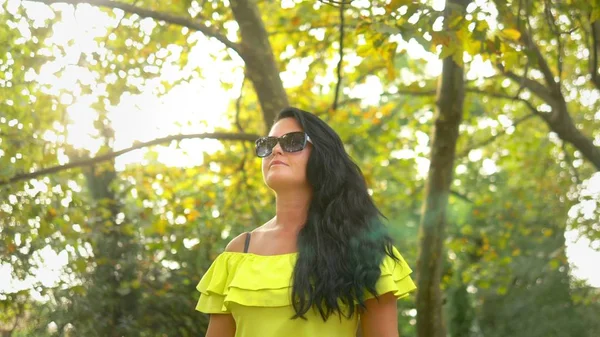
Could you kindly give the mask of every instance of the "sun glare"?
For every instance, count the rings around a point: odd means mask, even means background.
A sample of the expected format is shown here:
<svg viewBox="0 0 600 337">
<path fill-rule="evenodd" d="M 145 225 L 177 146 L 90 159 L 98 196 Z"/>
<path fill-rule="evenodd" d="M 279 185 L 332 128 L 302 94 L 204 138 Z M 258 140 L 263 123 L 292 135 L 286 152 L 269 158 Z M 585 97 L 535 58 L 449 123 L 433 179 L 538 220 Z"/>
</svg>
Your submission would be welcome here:
<svg viewBox="0 0 600 337">
<path fill-rule="evenodd" d="M 214 62 L 206 50 L 218 50 L 219 45 L 198 34 L 190 38 L 198 41 L 191 51 L 190 62 L 182 69 L 164 66 L 158 79 L 146 82 L 140 95 L 122 94 L 119 104 L 109 108 L 108 114 L 115 136 L 113 149 L 118 150 L 132 146 L 136 142 L 143 142 L 176 134 L 212 132 L 217 127 L 224 127 L 229 124 L 224 115 L 234 90 L 228 92 L 220 87 L 220 81 L 225 80 L 230 83 L 239 83 L 242 75 L 239 69 L 240 62 Z M 62 13 L 62 21 L 54 26 L 52 35 L 46 45 L 50 52 L 57 52 L 57 47 L 49 47 L 58 44 L 65 50 L 65 56 L 43 66 L 36 79 L 40 84 L 49 84 L 51 94 L 60 94 L 61 101 L 70 105 L 67 110 L 70 123 L 67 127 L 67 142 L 78 148 L 87 149 L 92 155 L 96 155 L 103 143 L 93 122 L 98 118 L 97 112 L 89 106 L 97 100 L 98 95 L 106 93 L 106 85 L 97 83 L 100 75 L 77 64 L 83 52 L 102 52 L 97 40 L 115 26 L 122 13 L 117 10 L 118 18 L 113 18 L 91 6 L 85 5 L 76 6 L 55 5 Z M 183 140 L 178 148 L 166 144 L 154 147 L 160 162 L 172 166 L 192 166 L 202 164 L 204 152 L 212 152 L 222 148 L 219 141 L 208 139 Z M 176 86 L 165 95 L 158 95 L 161 81 L 175 81 L 196 67 L 202 67 L 202 77 Z M 46 5 L 35 3 L 26 3 L 27 11 L 36 21 L 42 23 L 45 19 L 55 17 Z M 124 154 L 116 159 L 116 165 L 119 170 L 129 163 L 142 162 L 148 148 Z M 149 33 L 156 24 L 150 20 L 142 20 L 142 31 Z M 82 95 L 80 84 L 93 86 L 92 95 Z M 57 134 L 47 134 L 46 140 L 58 140 Z M 175 46 L 169 49 L 176 57 L 179 49 Z M 62 69 L 60 77 L 54 75 Z"/>
</svg>

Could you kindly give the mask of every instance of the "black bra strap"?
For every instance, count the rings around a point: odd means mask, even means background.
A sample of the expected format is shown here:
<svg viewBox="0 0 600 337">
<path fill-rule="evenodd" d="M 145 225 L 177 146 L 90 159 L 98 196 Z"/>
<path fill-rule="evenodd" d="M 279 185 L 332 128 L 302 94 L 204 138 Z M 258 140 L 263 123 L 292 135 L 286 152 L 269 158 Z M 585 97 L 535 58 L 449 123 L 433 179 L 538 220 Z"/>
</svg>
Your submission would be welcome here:
<svg viewBox="0 0 600 337">
<path fill-rule="evenodd" d="M 246 238 L 245 242 L 244 253 L 247 253 L 248 251 L 251 235 L 251 233 L 249 232 L 247 232 Z"/>
</svg>

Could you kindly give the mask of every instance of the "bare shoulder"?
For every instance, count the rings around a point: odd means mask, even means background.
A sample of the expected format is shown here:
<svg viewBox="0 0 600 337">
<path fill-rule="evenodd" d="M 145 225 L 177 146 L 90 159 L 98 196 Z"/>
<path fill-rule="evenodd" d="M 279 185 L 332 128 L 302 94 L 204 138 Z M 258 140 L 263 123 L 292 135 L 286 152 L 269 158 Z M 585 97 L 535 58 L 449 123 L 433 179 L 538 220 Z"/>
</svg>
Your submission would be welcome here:
<svg viewBox="0 0 600 337">
<path fill-rule="evenodd" d="M 252 234 L 257 233 L 263 233 L 269 231 L 272 224 L 274 220 L 274 218 L 272 218 L 260 226 L 256 228 L 252 231 Z"/>
<path fill-rule="evenodd" d="M 226 247 L 224 251 L 233 252 L 243 252 L 245 247 L 245 242 L 248 232 L 244 232 L 232 239 Z M 258 238 L 264 230 L 264 228 L 270 224 L 272 219 L 259 227 L 249 232 L 252 234 L 258 234 Z"/>
<path fill-rule="evenodd" d="M 228 244 L 225 249 L 225 251 L 230 252 L 243 252 L 244 250 L 245 242 L 247 234 L 247 232 L 244 232 L 231 240 Z"/>
</svg>

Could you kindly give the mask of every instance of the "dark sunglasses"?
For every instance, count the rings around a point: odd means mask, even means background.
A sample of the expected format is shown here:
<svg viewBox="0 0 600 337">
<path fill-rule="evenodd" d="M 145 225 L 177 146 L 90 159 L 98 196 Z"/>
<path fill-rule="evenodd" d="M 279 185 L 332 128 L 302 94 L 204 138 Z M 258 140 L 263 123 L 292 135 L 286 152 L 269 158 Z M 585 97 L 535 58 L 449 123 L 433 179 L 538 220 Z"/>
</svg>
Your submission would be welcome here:
<svg viewBox="0 0 600 337">
<path fill-rule="evenodd" d="M 263 158 L 269 156 L 278 142 L 280 145 L 282 150 L 286 152 L 297 152 L 303 150 L 306 146 L 307 142 L 313 143 L 312 142 L 309 136 L 304 132 L 293 132 L 282 135 L 281 137 L 272 137 L 268 136 L 257 139 L 255 143 L 255 151 L 257 156 Z"/>
</svg>

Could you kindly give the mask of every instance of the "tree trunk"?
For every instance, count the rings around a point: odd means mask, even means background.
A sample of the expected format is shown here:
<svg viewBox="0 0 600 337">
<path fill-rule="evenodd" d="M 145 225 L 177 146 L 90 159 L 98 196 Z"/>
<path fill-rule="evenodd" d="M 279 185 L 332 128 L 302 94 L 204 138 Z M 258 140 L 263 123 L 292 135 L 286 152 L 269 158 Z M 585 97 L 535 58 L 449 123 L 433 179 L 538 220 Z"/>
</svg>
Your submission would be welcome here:
<svg viewBox="0 0 600 337">
<path fill-rule="evenodd" d="M 591 76 L 592 82 L 597 89 L 600 90 L 600 70 L 598 69 L 600 61 L 600 18 L 592 23 L 590 28 L 592 41 L 591 41 L 589 61 L 589 69 Z"/>
<path fill-rule="evenodd" d="M 422 212 L 419 237 L 420 244 L 417 268 L 418 284 L 417 288 L 416 305 L 418 313 L 417 318 L 417 337 L 446 337 L 446 331 L 442 311 L 442 295 L 440 287 L 442 267 L 444 259 L 443 250 L 446 222 L 446 210 L 451 182 L 453 175 L 455 150 L 463 111 L 464 91 L 464 72 L 462 66 L 455 63 L 451 55 L 443 60 L 443 69 L 438 88 L 437 107 L 436 119 L 431 140 L 431 158 L 427 182 L 425 189 L 426 194 Z M 446 29 L 449 21 L 458 15 L 463 15 L 469 0 L 447 0 L 444 16 Z M 457 52 L 462 59 L 462 52 L 459 48 Z"/>
<path fill-rule="evenodd" d="M 266 129 L 270 129 L 278 112 L 289 105 L 288 98 L 279 75 L 279 71 L 265 27 L 260 15 L 258 8 L 253 0 L 231 0 L 231 8 L 240 30 L 241 38 L 240 51 L 245 62 L 246 66 L 246 73 L 253 85 L 263 112 L 263 116 Z"/>
<path fill-rule="evenodd" d="M 138 245 L 132 234 L 128 234 L 122 229 L 127 222 L 127 216 L 123 222 L 117 222 L 118 214 L 122 212 L 122 207 L 112 187 L 117 179 L 117 173 L 114 167 L 114 158 L 106 162 L 84 167 L 83 171 L 89 192 L 94 205 L 92 213 L 88 214 L 89 220 L 89 225 L 96 234 L 89 237 L 93 252 L 93 260 L 97 263 L 92 270 L 84 275 L 86 291 L 72 308 L 83 307 L 98 315 L 89 317 L 84 315 L 85 319 L 74 318 L 72 322 L 80 335 L 87 335 L 91 333 L 90 329 L 102 336 L 112 337 L 129 336 L 133 337 L 139 336 L 139 332 L 132 323 L 138 321 L 140 293 L 138 289 L 134 289 L 129 286 L 136 278 Z M 86 154 L 82 156 L 77 150 L 68 150 L 67 154 L 71 161 L 76 161 L 88 159 Z M 77 315 L 76 311 L 71 309 L 72 314 Z"/>
<path fill-rule="evenodd" d="M 131 288 L 127 294 L 120 293 L 122 284 L 128 284 L 135 279 L 135 264 L 136 258 L 135 239 L 123 232 L 121 227 L 115 221 L 121 208 L 111 187 L 117 177 L 113 160 L 100 166 L 94 166 L 84 170 L 85 176 L 94 201 L 108 212 L 102 221 L 95 221 L 95 231 L 105 235 L 99 235 L 93 244 L 94 250 L 94 256 L 97 261 L 106 261 L 106 263 L 99 263 L 90 276 L 92 287 L 88 290 L 87 299 L 89 306 L 103 313 L 103 322 L 96 322 L 102 328 L 97 328 L 103 335 L 113 337 L 126 336 L 135 336 L 139 334 L 127 324 L 127 320 L 137 321 L 139 298 L 139 292 Z M 97 302 L 96 298 L 105 298 Z"/>
</svg>

